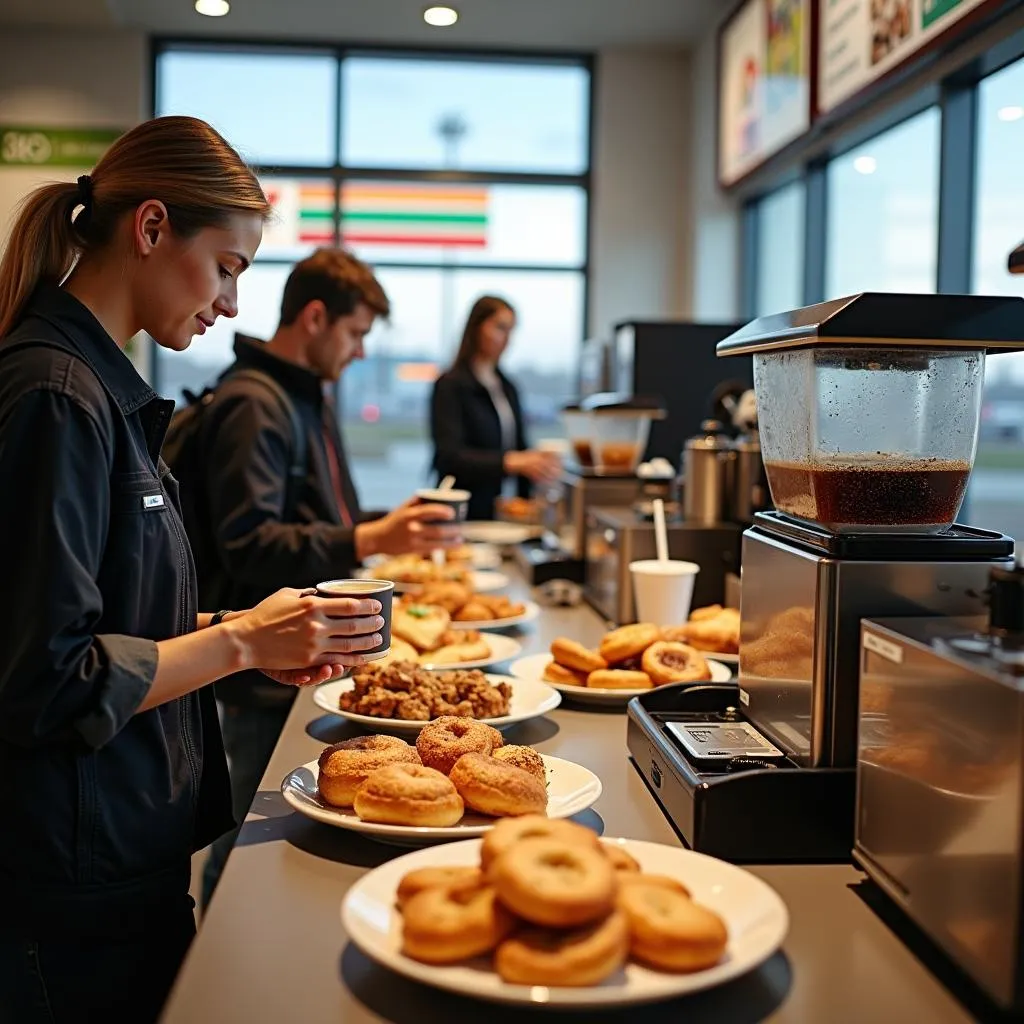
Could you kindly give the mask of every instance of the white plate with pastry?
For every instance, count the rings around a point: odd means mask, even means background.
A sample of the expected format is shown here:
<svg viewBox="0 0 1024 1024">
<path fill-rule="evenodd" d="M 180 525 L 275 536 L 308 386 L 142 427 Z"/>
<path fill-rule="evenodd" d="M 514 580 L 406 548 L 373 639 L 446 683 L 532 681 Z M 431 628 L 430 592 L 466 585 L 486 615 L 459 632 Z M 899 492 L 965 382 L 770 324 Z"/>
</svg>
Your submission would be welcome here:
<svg viewBox="0 0 1024 1024">
<path fill-rule="evenodd" d="M 509 660 L 521 654 L 521 645 L 513 638 L 499 634 L 485 634 L 468 623 L 461 624 L 457 629 L 447 608 L 398 600 L 393 606 L 391 649 L 381 661 L 385 664 L 401 661 L 412 662 L 431 669 L 481 668 Z"/>
<path fill-rule="evenodd" d="M 422 685 L 431 688 L 431 695 L 420 694 L 417 682 L 411 685 L 401 680 L 390 684 L 387 678 L 364 684 L 358 674 L 318 686 L 314 692 L 314 702 L 323 710 L 347 719 L 370 731 L 415 737 L 430 719 L 451 713 L 447 707 L 435 703 L 423 709 L 411 709 L 405 714 L 423 714 L 421 719 L 389 717 L 401 713 L 402 704 L 413 701 L 438 700 L 432 693 L 442 693 L 450 675 L 463 677 L 455 682 L 459 687 L 458 699 L 474 706 L 474 719 L 499 729 L 546 714 L 559 705 L 562 696 L 547 683 L 461 670 L 434 672 L 424 669 Z M 347 697 L 345 703 L 360 710 L 342 710 L 343 696 L 357 692 L 357 687 L 364 691 L 361 698 Z M 378 714 L 365 713 L 372 709 Z"/>
<path fill-rule="evenodd" d="M 333 807 L 318 793 L 319 761 L 312 761 L 288 773 L 280 788 L 286 801 L 297 811 L 320 822 L 366 835 L 379 841 L 401 846 L 421 846 L 481 836 L 493 827 L 498 819 L 467 810 L 457 824 L 445 827 L 437 827 L 389 824 L 362 820 L 352 807 Z M 581 765 L 559 758 L 541 754 L 547 780 L 547 817 L 554 819 L 567 818 L 591 807 L 601 795 L 602 787 L 599 777 Z"/>
<path fill-rule="evenodd" d="M 738 651 L 741 631 L 740 610 L 716 604 L 695 609 L 690 613 L 688 622 L 682 625 L 663 628 L 663 638 L 667 640 L 680 641 L 693 647 L 705 655 L 727 664 L 738 665 L 739 661 Z"/>
<path fill-rule="evenodd" d="M 448 575 L 442 575 L 440 579 L 426 579 L 419 581 L 405 579 L 395 580 L 395 593 L 415 591 L 421 586 L 438 582 L 463 582 L 477 592 L 488 593 L 501 590 L 507 587 L 510 582 L 509 577 L 502 572 L 491 570 L 472 569 L 468 571 L 447 567 L 440 570 L 441 573 L 455 575 L 455 579 L 449 580 Z M 373 567 L 363 567 L 355 571 L 355 577 L 361 579 L 390 579 L 391 575 L 383 563 Z"/>
<path fill-rule="evenodd" d="M 499 618 L 468 620 L 452 619 L 451 624 L 451 629 L 474 630 L 482 631 L 499 630 L 526 625 L 537 619 L 540 613 L 540 607 L 536 602 L 530 601 L 520 602 L 523 610 L 520 614 Z"/>
<path fill-rule="evenodd" d="M 471 521 L 462 524 L 461 532 L 464 539 L 468 542 L 490 544 L 500 547 L 516 546 L 543 534 L 543 527 L 517 524 L 498 521 Z"/>
<path fill-rule="evenodd" d="M 634 697 L 649 693 L 654 687 L 649 685 L 642 688 L 611 688 L 587 685 L 585 677 L 573 678 L 567 673 L 557 679 L 551 678 L 552 668 L 557 673 L 558 666 L 554 666 L 554 660 L 550 652 L 518 658 L 509 667 L 510 674 L 517 679 L 542 681 L 575 702 L 611 706 L 624 706 Z M 727 682 L 733 677 L 730 668 L 714 659 L 706 658 L 711 674 L 711 682 Z"/>
<path fill-rule="evenodd" d="M 681 904 L 684 926 L 675 949 L 664 943 L 655 948 L 654 956 L 671 956 L 678 950 L 713 948 L 703 962 L 717 958 L 710 966 L 684 973 L 650 969 L 638 961 L 638 932 L 650 919 L 644 905 L 631 896 L 627 906 L 592 925 L 568 932 L 570 941 L 553 950 L 542 942 L 532 947 L 531 963 L 524 958 L 531 950 L 529 928 L 505 938 L 490 933 L 476 946 L 496 945 L 498 951 L 440 966 L 412 958 L 421 937 L 413 928 L 433 928 L 435 920 L 424 914 L 450 890 L 436 884 L 407 897 L 400 912 L 397 903 L 400 883 L 422 869 L 479 869 L 484 839 L 429 847 L 390 861 L 362 876 L 348 891 L 341 906 L 341 922 L 350 940 L 369 958 L 403 976 L 434 987 L 478 999 L 520 1006 L 603 1009 L 669 1000 L 726 983 L 756 968 L 780 948 L 788 929 L 788 909 L 775 891 L 759 878 L 735 865 L 678 847 L 624 839 L 602 840 L 596 851 L 586 850 L 580 862 L 590 868 L 588 879 L 603 879 L 608 869 L 593 862 L 607 846 L 633 860 L 645 876 L 658 876 L 677 891 L 659 900 L 678 912 Z M 580 968 L 571 952 L 586 944 L 591 953 L 613 924 L 619 931 L 610 960 L 602 954 L 600 970 L 612 972 L 597 984 L 513 984 L 496 973 L 501 964 L 507 973 L 530 971 L 558 977 Z M 470 880 L 455 884 L 482 894 L 506 924 L 511 913 L 500 895 L 515 881 L 511 850 L 491 861 L 489 881 Z M 459 953 L 453 944 L 436 943 L 416 955 L 452 959 Z M 525 839 L 534 849 L 545 840 Z M 619 883 L 620 893 L 630 893 L 630 885 Z M 540 936 L 551 935 L 554 929 L 544 928 Z M 447 938 L 465 941 L 462 933 Z"/>
</svg>

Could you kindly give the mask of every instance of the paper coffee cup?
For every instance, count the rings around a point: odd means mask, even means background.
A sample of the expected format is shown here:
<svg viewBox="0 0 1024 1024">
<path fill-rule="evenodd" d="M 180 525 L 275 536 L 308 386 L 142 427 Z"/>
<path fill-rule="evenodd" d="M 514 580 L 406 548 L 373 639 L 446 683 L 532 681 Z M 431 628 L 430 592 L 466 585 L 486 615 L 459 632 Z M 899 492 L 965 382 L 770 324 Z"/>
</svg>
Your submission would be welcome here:
<svg viewBox="0 0 1024 1024">
<path fill-rule="evenodd" d="M 391 645 L 392 612 L 394 589 L 394 582 L 383 580 L 340 579 L 318 583 L 316 589 L 318 596 L 334 598 L 343 597 L 361 600 L 375 599 L 381 603 L 380 615 L 384 620 L 383 627 L 372 632 L 381 634 L 382 643 L 370 650 L 357 652 L 367 660 L 378 660 L 388 655 Z"/>
<path fill-rule="evenodd" d="M 416 491 L 416 496 L 421 503 L 446 505 L 454 510 L 455 516 L 454 521 L 444 520 L 437 520 L 441 523 L 464 522 L 468 514 L 468 506 L 471 495 L 469 491 L 458 489 L 443 490 L 438 488 L 423 488 Z"/>
<path fill-rule="evenodd" d="M 668 560 L 645 560 L 629 563 L 633 582 L 637 621 L 665 625 L 673 625 L 686 622 L 689 616 L 695 580 L 701 566 L 691 562 Z"/>
</svg>

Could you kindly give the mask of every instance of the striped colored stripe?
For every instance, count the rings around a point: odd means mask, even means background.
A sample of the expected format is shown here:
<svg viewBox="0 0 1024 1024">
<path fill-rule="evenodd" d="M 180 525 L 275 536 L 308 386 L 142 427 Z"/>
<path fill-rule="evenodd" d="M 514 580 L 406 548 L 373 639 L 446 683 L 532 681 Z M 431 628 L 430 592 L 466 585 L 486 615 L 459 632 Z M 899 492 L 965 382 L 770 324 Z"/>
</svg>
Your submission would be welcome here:
<svg viewBox="0 0 1024 1024">
<path fill-rule="evenodd" d="M 301 183 L 299 190 L 299 214 L 298 237 L 300 242 L 310 244 L 335 244 L 334 220 L 335 209 L 335 189 L 333 185 L 317 183 Z"/>
<path fill-rule="evenodd" d="M 414 235 L 362 233 L 343 230 L 343 240 L 345 244 L 389 245 L 416 246 L 414 245 L 432 246 L 485 247 L 487 243 L 486 236 L 435 235 L 419 234 Z"/>
</svg>

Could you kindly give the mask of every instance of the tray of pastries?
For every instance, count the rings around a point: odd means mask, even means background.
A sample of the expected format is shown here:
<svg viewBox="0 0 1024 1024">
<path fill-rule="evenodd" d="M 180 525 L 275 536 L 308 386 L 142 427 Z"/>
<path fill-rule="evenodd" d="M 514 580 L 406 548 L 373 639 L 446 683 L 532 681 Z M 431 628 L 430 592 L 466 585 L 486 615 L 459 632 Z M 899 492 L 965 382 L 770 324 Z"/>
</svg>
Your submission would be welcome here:
<svg viewBox="0 0 1024 1024">
<path fill-rule="evenodd" d="M 371 564 L 356 571 L 357 578 L 390 580 L 395 583 L 396 592 L 419 593 L 421 588 L 429 584 L 446 583 L 458 583 L 479 592 L 492 592 L 508 586 L 510 580 L 503 573 L 489 569 L 475 568 L 471 561 L 449 559 L 438 562 L 416 554 L 406 554 L 397 556 L 372 560 Z"/>
<path fill-rule="evenodd" d="M 503 594 L 490 594 L 475 592 L 471 586 L 450 581 L 424 585 L 408 595 L 402 606 L 412 609 L 416 606 L 441 608 L 448 613 L 452 627 L 460 629 L 495 630 L 524 625 L 536 619 L 540 610 L 534 601 L 516 601 Z"/>
</svg>

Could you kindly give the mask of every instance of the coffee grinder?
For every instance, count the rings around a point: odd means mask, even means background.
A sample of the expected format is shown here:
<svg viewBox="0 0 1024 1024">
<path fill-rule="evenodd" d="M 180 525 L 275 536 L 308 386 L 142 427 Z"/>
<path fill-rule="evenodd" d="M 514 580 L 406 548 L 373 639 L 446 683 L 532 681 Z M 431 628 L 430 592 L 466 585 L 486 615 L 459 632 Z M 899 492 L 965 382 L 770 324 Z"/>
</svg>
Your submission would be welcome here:
<svg viewBox="0 0 1024 1024">
<path fill-rule="evenodd" d="M 692 848 L 737 861 L 848 861 L 853 845 L 861 618 L 981 615 L 990 569 L 1012 562 L 1013 542 L 1007 536 L 953 524 L 965 493 L 977 446 L 985 352 L 1022 349 L 1024 299 L 866 293 L 756 320 L 719 344 L 718 355 L 753 354 L 761 449 L 775 510 L 758 513 L 743 538 L 739 685 L 681 685 L 659 689 L 630 703 L 628 741 L 631 755 L 669 817 Z"/>
</svg>

